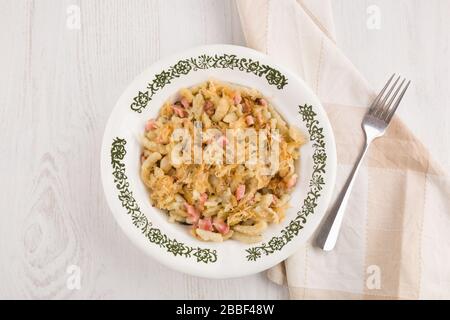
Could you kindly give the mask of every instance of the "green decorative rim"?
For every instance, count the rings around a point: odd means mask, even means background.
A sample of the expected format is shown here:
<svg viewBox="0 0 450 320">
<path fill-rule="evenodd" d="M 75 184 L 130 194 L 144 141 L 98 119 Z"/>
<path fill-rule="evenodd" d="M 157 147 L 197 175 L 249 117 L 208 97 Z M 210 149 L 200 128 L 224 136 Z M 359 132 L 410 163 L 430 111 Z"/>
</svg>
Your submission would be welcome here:
<svg viewBox="0 0 450 320">
<path fill-rule="evenodd" d="M 134 97 L 130 107 L 134 111 L 140 113 L 144 110 L 155 93 L 171 82 L 174 79 L 187 74 L 192 71 L 196 71 L 200 69 L 221 68 L 237 69 L 248 73 L 252 73 L 260 78 L 264 76 L 270 85 L 274 85 L 278 89 L 283 89 L 288 83 L 287 78 L 279 71 L 267 65 L 263 64 L 255 60 L 244 58 L 238 58 L 233 54 L 214 55 L 214 56 L 204 54 L 194 58 L 190 58 L 179 61 L 168 69 L 156 74 L 154 78 L 148 85 L 147 90 L 139 91 L 138 95 Z"/>
<path fill-rule="evenodd" d="M 175 256 L 183 256 L 187 258 L 195 257 L 197 262 L 209 263 L 213 263 L 217 261 L 217 251 L 211 249 L 196 247 L 191 247 L 174 239 L 171 239 L 159 229 L 152 227 L 151 221 L 142 213 L 140 208 L 133 196 L 125 169 L 125 165 L 122 161 L 126 154 L 125 146 L 127 142 L 123 139 L 116 137 L 113 141 L 111 148 L 111 163 L 113 170 L 114 184 L 119 192 L 118 197 L 122 205 L 131 217 L 133 223 L 144 235 L 151 243 L 155 244 L 171 253 Z"/>
<path fill-rule="evenodd" d="M 319 122 L 316 118 L 316 113 L 312 110 L 312 106 L 305 105 L 299 107 L 299 113 L 302 117 L 303 122 L 305 122 L 310 138 L 313 143 L 314 154 L 313 155 L 313 171 L 309 186 L 310 188 L 301 208 L 297 213 L 296 217 L 281 231 L 281 236 L 274 236 L 268 241 L 258 246 L 253 247 L 245 250 L 248 254 L 246 257 L 248 261 L 255 261 L 260 258 L 263 254 L 266 256 L 280 250 L 296 236 L 303 227 L 307 220 L 308 215 L 313 213 L 317 205 L 317 201 L 320 197 L 325 181 L 324 177 L 327 157 L 325 147 L 323 128 L 319 126 Z"/>
</svg>

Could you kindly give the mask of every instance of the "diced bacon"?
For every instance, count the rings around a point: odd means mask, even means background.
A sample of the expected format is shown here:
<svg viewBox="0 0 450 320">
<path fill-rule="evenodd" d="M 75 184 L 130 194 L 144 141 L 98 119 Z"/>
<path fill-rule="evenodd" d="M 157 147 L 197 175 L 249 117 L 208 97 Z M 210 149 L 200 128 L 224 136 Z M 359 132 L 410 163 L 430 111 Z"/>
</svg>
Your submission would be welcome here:
<svg viewBox="0 0 450 320">
<path fill-rule="evenodd" d="M 156 121 L 153 119 L 149 119 L 146 124 L 145 127 L 145 129 L 146 131 L 150 131 L 156 129 L 158 127 Z"/>
<path fill-rule="evenodd" d="M 209 109 L 213 107 L 214 105 L 212 101 L 210 100 L 206 100 L 204 105 L 204 109 Z"/>
<path fill-rule="evenodd" d="M 233 100 L 235 105 L 237 105 L 241 103 L 242 99 L 241 94 L 238 92 L 237 91 L 234 95 Z"/>
<path fill-rule="evenodd" d="M 180 117 L 180 118 L 184 118 L 186 116 L 186 112 L 182 107 L 175 105 L 173 105 L 172 108 L 176 115 Z"/>
<path fill-rule="evenodd" d="M 250 126 L 254 124 L 254 120 L 253 116 L 249 115 L 245 118 L 245 119 L 248 126 Z"/>
<path fill-rule="evenodd" d="M 199 205 L 203 206 L 206 201 L 207 201 L 208 197 L 207 193 L 202 193 L 200 196 L 199 201 Z"/>
<path fill-rule="evenodd" d="M 213 101 L 207 100 L 204 105 L 204 110 L 207 114 L 211 116 L 212 115 L 213 115 L 215 111 L 214 108 L 214 104 L 211 102 Z"/>
<path fill-rule="evenodd" d="M 259 98 L 257 101 L 258 104 L 265 107 L 267 106 L 267 101 L 264 99 L 263 98 Z"/>
<path fill-rule="evenodd" d="M 183 97 L 180 101 L 181 105 L 186 109 L 190 107 L 190 105 L 187 99 Z"/>
<path fill-rule="evenodd" d="M 213 231 L 213 225 L 211 219 L 211 217 L 209 217 L 202 219 L 198 220 L 198 228 L 204 230 L 209 231 Z"/>
<path fill-rule="evenodd" d="M 297 179 L 297 174 L 295 174 L 291 177 L 290 177 L 286 183 L 287 188 L 291 188 L 296 185 Z"/>
<path fill-rule="evenodd" d="M 188 216 L 187 220 L 185 221 L 191 224 L 196 224 L 199 220 L 200 216 L 200 212 L 193 206 L 187 203 L 184 203 L 184 206 L 187 212 Z"/>
<path fill-rule="evenodd" d="M 230 231 L 230 227 L 229 226 L 223 219 L 216 217 L 215 219 L 214 217 L 213 225 L 214 227 L 219 233 L 224 234 L 228 233 Z"/>
<path fill-rule="evenodd" d="M 235 194 L 235 196 L 238 201 L 244 197 L 245 191 L 246 188 L 244 184 L 240 184 L 237 188 Z"/>
</svg>

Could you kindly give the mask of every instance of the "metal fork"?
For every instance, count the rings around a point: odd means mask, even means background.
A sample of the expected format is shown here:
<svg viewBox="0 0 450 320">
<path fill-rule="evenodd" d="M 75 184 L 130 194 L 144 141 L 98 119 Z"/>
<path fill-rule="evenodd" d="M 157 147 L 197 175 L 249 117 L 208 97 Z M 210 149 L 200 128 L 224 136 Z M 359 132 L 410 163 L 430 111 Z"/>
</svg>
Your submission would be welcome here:
<svg viewBox="0 0 450 320">
<path fill-rule="evenodd" d="M 401 101 L 411 82 L 404 79 L 398 84 L 401 78 L 399 75 L 393 83 L 392 82 L 397 75 L 393 74 L 388 81 L 385 86 L 376 98 L 367 112 L 362 122 L 362 128 L 365 134 L 365 142 L 364 147 L 344 187 L 338 197 L 336 202 L 330 212 L 327 223 L 322 228 L 319 240 L 319 245 L 326 251 L 331 251 L 335 246 L 343 219 L 344 214 L 351 191 L 357 174 L 370 145 L 373 140 L 384 135 L 386 129 L 389 125 Z"/>
</svg>

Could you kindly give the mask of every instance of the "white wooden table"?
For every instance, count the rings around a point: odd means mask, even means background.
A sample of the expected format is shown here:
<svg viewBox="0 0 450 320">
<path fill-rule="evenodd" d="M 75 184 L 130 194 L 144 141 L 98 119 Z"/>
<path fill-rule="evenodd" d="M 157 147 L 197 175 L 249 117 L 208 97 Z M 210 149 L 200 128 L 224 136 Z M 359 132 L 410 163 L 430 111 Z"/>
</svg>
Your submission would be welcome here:
<svg viewBox="0 0 450 320">
<path fill-rule="evenodd" d="M 240 279 L 217 281 L 196 278 L 171 271 L 152 260 L 132 245 L 113 220 L 103 196 L 99 173 L 99 148 L 106 120 L 117 98 L 130 81 L 145 68 L 160 57 L 196 45 L 211 43 L 245 44 L 236 9 L 232 0 L 164 0 L 160 1 L 140 0 L 127 1 L 117 0 L 0 0 L 0 114 L 1 135 L 0 148 L 0 298 L 130 298 L 249 299 L 288 298 L 287 289 L 269 283 L 263 274 Z M 379 87 L 391 71 L 399 71 L 414 80 L 414 85 L 400 111 L 400 115 L 444 166 L 450 167 L 450 110 L 448 106 L 450 94 L 449 27 L 450 2 L 446 0 L 419 1 L 359 0 L 334 0 L 334 9 L 339 43 L 352 61 L 375 86 Z M 381 11 L 381 30 L 369 30 L 366 26 L 366 8 L 371 4 L 378 5 Z M 81 273 L 81 288 L 72 290 L 68 279 L 78 271 L 69 267 L 73 265 L 78 266 Z M 81 10 L 81 28 L 77 29 L 71 18 L 78 6 Z"/>
</svg>

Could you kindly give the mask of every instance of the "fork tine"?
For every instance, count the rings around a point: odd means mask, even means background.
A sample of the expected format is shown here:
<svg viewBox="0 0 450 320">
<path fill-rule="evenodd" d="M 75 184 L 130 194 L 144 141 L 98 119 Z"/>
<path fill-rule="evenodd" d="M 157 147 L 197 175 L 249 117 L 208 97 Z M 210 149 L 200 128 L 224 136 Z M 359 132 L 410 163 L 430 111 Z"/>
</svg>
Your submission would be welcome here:
<svg viewBox="0 0 450 320">
<path fill-rule="evenodd" d="M 409 80 L 405 87 L 402 91 L 400 95 L 397 99 L 393 106 L 389 111 L 386 122 L 388 123 L 390 122 L 398 107 L 401 101 L 409 86 L 411 82 Z"/>
<path fill-rule="evenodd" d="M 384 93 L 389 86 L 391 82 L 395 76 L 396 74 L 394 73 L 389 79 L 386 84 L 385 86 L 378 95 L 370 107 L 368 111 L 369 113 L 373 113 L 375 110 Z"/>
<path fill-rule="evenodd" d="M 390 99 L 385 108 L 381 114 L 382 117 L 385 112 L 386 112 L 385 118 L 386 120 L 390 113 L 391 106 L 399 92 L 402 88 L 406 80 L 405 77 L 395 91 L 393 95 Z"/>
<path fill-rule="evenodd" d="M 385 105 L 386 107 L 386 103 L 391 95 L 393 90 L 396 88 L 397 84 L 401 77 L 399 75 L 387 93 L 383 98 L 382 102 L 380 103 L 378 108 L 375 112 L 376 115 L 377 113 L 380 118 L 384 112 L 387 111 Z"/>
</svg>

